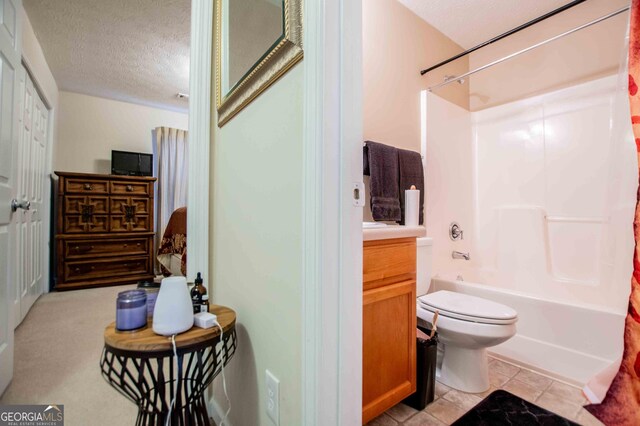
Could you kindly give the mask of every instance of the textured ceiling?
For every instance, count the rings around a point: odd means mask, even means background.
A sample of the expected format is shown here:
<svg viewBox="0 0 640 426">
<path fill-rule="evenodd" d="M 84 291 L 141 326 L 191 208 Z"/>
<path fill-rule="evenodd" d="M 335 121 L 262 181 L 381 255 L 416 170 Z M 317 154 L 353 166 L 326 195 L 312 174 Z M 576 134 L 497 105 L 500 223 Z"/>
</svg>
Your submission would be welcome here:
<svg viewBox="0 0 640 426">
<path fill-rule="evenodd" d="M 58 86 L 64 90 L 184 112 L 188 111 L 188 101 L 175 98 L 178 92 L 189 93 L 190 0 L 24 0 L 24 6 Z"/>
<path fill-rule="evenodd" d="M 472 47 L 548 12 L 570 2 L 569 0 L 431 0 L 398 0 L 424 20 L 443 33 L 465 49 Z"/>
</svg>

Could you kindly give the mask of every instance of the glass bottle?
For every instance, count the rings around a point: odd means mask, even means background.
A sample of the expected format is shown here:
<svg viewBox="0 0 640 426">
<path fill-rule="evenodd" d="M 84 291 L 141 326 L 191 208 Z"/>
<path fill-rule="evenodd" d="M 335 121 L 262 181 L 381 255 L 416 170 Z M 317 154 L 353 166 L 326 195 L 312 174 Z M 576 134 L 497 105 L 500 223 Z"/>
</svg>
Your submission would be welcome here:
<svg viewBox="0 0 640 426">
<path fill-rule="evenodd" d="M 203 296 L 207 294 L 207 291 L 203 284 L 203 280 L 199 271 L 195 280 L 195 284 L 191 291 L 191 297 L 194 309 L 194 313 L 200 312 L 200 307 L 202 304 Z"/>
</svg>

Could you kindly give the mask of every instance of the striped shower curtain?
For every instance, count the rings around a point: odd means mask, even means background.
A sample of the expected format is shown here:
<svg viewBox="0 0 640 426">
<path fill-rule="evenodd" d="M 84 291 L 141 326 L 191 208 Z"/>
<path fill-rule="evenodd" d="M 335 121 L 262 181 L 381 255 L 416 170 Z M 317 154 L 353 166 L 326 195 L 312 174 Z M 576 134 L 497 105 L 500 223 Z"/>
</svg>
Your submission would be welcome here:
<svg viewBox="0 0 640 426">
<path fill-rule="evenodd" d="M 608 426 L 635 426 L 640 425 L 640 253 L 639 249 L 640 235 L 640 185 L 637 194 L 636 214 L 633 226 L 635 238 L 634 267 L 631 282 L 631 292 L 625 324 L 623 358 L 618 372 L 601 404 L 588 405 L 586 409 Z M 633 0 L 631 5 L 629 36 L 629 95 L 631 118 L 638 154 L 640 151 L 640 0 Z"/>
</svg>

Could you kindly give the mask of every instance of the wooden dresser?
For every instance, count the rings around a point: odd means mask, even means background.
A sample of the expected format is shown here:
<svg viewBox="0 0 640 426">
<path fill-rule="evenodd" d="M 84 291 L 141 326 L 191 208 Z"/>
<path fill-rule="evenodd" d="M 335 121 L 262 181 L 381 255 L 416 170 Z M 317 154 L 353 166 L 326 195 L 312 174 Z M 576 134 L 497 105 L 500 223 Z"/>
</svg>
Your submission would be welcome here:
<svg viewBox="0 0 640 426">
<path fill-rule="evenodd" d="M 362 419 L 364 424 L 386 411 L 416 391 L 416 238 L 396 238 L 364 242 L 363 249 L 363 407 Z"/>
<path fill-rule="evenodd" d="M 56 172 L 58 179 L 55 198 L 55 258 L 54 289 L 61 290 L 122 284 L 153 279 L 154 223 L 154 185 L 157 178 Z"/>
</svg>

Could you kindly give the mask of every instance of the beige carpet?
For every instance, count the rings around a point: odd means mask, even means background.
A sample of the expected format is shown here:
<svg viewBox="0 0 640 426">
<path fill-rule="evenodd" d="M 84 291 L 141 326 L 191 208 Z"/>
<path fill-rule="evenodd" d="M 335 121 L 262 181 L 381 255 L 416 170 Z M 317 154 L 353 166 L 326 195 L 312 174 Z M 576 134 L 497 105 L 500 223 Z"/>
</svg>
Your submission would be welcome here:
<svg viewBox="0 0 640 426">
<path fill-rule="evenodd" d="M 106 288 L 49 293 L 38 299 L 25 319 L 16 330 L 14 372 L 13 381 L 0 399 L 0 404 L 64 404 L 65 425 L 134 425 L 137 413 L 136 406 L 108 385 L 100 373 L 99 362 L 103 345 L 103 332 L 106 325 L 115 319 L 115 301 L 117 293 L 131 287 L 121 286 Z"/>
</svg>

